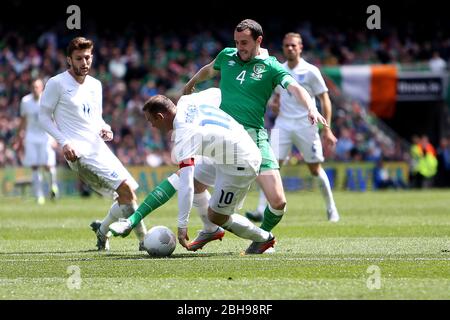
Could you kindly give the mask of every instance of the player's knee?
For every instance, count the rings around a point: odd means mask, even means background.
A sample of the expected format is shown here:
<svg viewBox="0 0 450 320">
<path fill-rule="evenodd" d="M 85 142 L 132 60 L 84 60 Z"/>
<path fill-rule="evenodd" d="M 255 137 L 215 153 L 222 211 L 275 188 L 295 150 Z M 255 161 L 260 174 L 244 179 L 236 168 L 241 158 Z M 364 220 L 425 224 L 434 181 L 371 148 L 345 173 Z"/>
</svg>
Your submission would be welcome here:
<svg viewBox="0 0 450 320">
<path fill-rule="evenodd" d="M 119 196 L 119 198 L 118 199 L 119 203 L 130 203 L 137 200 L 136 194 L 129 184 L 125 181 L 123 181 L 117 190 L 116 190 Z"/>
<path fill-rule="evenodd" d="M 228 216 L 216 213 L 210 208 L 208 208 L 208 219 L 213 223 L 217 225 L 222 226 L 228 220 Z"/>
<path fill-rule="evenodd" d="M 318 176 L 319 174 L 320 166 L 315 164 L 311 164 L 308 166 L 309 168 L 310 173 L 314 176 Z"/>
<path fill-rule="evenodd" d="M 278 197 L 269 202 L 270 206 L 274 209 L 279 210 L 283 210 L 286 206 L 287 203 L 285 198 L 283 197 Z"/>
<path fill-rule="evenodd" d="M 194 177 L 194 193 L 197 194 L 204 192 L 207 188 L 207 186 L 201 183 L 197 180 Z"/>
</svg>

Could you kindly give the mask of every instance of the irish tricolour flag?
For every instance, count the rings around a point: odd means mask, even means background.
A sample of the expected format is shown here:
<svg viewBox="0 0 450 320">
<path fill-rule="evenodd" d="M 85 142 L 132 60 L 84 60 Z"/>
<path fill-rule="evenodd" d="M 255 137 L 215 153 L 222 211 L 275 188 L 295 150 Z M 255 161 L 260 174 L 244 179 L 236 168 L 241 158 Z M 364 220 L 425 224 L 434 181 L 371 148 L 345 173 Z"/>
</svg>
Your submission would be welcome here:
<svg viewBox="0 0 450 320">
<path fill-rule="evenodd" d="M 395 107 L 397 87 L 397 70 L 396 66 L 390 65 L 362 65 L 359 66 L 326 67 L 322 69 L 325 75 L 331 78 L 341 89 L 344 95 L 358 102 L 380 117 L 387 118 L 392 117 L 395 111 Z"/>
</svg>

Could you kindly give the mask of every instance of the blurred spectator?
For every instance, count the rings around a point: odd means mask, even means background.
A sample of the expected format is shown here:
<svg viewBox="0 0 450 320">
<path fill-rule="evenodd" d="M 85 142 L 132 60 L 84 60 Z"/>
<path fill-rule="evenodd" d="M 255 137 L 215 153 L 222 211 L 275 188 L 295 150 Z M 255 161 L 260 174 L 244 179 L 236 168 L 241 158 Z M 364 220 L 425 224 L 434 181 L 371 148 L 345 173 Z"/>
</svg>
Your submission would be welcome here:
<svg viewBox="0 0 450 320">
<path fill-rule="evenodd" d="M 446 71 L 447 65 L 446 61 L 441 57 L 438 51 L 434 51 L 432 57 L 429 61 L 429 66 L 431 71 L 438 73 L 441 73 Z"/>
<path fill-rule="evenodd" d="M 375 189 L 400 188 L 404 188 L 406 187 L 405 183 L 394 178 L 390 176 L 389 170 L 385 167 L 383 159 L 378 159 L 373 170 L 373 177 L 374 187 Z"/>
<path fill-rule="evenodd" d="M 351 138 L 351 133 L 349 129 L 344 127 L 341 131 L 340 134 L 339 138 L 336 145 L 336 155 L 338 159 L 338 160 L 342 160 L 347 161 L 351 159 L 351 151 L 354 147 L 354 143 L 352 139 Z"/>
<path fill-rule="evenodd" d="M 141 89 L 140 93 L 144 100 L 146 100 L 151 97 L 158 94 L 158 90 L 155 83 L 154 79 L 149 79 Z"/>
<path fill-rule="evenodd" d="M 423 134 L 423 136 L 419 138 L 416 135 L 414 138 L 413 145 L 411 148 L 411 157 L 413 161 L 412 165 L 413 179 L 411 179 L 411 187 L 416 188 L 428 188 L 433 186 L 433 178 L 437 172 L 438 161 L 436 157 L 436 151 L 429 141 L 427 136 Z"/>
<path fill-rule="evenodd" d="M 127 72 L 126 57 L 122 56 L 120 48 L 117 47 L 113 49 L 112 54 L 112 58 L 109 62 L 108 70 L 113 76 L 119 79 L 123 78 Z"/>
<path fill-rule="evenodd" d="M 418 165 L 421 151 L 420 144 L 420 139 L 418 135 L 413 135 L 411 140 L 410 157 L 410 178 L 409 176 L 410 186 L 413 188 L 418 188 L 419 184 L 419 172 Z"/>
</svg>

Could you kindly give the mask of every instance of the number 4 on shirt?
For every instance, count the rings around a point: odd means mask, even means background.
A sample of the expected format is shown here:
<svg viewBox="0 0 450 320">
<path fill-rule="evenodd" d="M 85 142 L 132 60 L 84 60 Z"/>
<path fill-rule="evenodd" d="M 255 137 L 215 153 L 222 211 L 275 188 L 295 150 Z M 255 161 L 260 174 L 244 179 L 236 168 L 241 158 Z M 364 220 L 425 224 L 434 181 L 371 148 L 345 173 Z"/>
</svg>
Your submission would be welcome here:
<svg viewBox="0 0 450 320">
<path fill-rule="evenodd" d="M 245 79 L 246 72 L 245 70 L 241 72 L 236 78 L 236 80 L 239 80 L 241 85 L 242 85 L 242 84 Z"/>
</svg>

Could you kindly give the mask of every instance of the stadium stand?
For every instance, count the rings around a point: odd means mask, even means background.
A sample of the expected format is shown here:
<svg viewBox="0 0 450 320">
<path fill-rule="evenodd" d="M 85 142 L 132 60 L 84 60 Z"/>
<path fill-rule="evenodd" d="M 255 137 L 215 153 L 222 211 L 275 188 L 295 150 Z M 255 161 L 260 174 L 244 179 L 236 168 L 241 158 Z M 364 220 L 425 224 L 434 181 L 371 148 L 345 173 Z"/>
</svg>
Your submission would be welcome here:
<svg viewBox="0 0 450 320">
<path fill-rule="evenodd" d="M 102 81 L 104 90 L 103 108 L 105 121 L 111 124 L 116 136 L 110 146 L 125 165 L 147 165 L 155 167 L 171 163 L 169 148 L 170 142 L 156 130 L 147 130 L 140 110 L 146 99 L 154 94 L 161 93 L 177 99 L 185 82 L 203 65 L 210 61 L 221 48 L 233 45 L 230 22 L 223 18 L 198 21 L 186 27 L 186 19 L 174 24 L 163 22 L 165 17 L 155 18 L 154 25 L 139 22 L 146 14 L 137 12 L 134 18 L 122 19 L 134 22 L 112 24 L 110 19 L 95 20 L 89 10 L 82 34 L 95 40 L 95 58 L 92 74 Z M 281 23 L 282 15 L 271 17 L 255 15 L 261 21 L 266 33 L 263 45 L 282 62 L 281 45 L 282 35 L 287 31 L 296 31 L 302 34 L 305 46 L 304 59 L 318 66 L 326 77 L 334 107 L 333 128 L 339 141 L 334 155 L 328 156 L 327 160 L 346 161 L 409 160 L 409 137 L 400 134 L 362 104 L 348 96 L 326 73 L 326 68 L 363 65 L 391 65 L 402 71 L 417 71 L 430 72 L 437 69 L 448 79 L 448 66 L 450 62 L 450 28 L 446 28 L 447 20 L 436 20 L 424 30 L 424 24 L 392 24 L 393 16 L 378 33 L 364 29 L 356 30 L 342 20 L 339 25 L 324 22 L 332 18 L 330 13 L 324 16 L 324 21 L 318 22 L 320 16 L 317 12 L 309 21 L 300 16 L 299 20 Z M 76 34 L 67 31 L 63 20 L 43 20 L 27 32 L 6 15 L 0 24 L 0 167 L 21 165 L 24 151 L 16 142 L 20 99 L 28 90 L 28 83 L 33 77 L 47 78 L 66 69 L 64 49 L 67 43 Z M 444 108 L 446 119 L 438 135 L 430 137 L 437 148 L 440 138 L 448 135 L 448 108 Z M 219 85 L 216 80 L 202 84 L 198 89 Z M 267 115 L 269 126 L 274 115 L 269 111 Z M 63 164 L 63 159 L 59 153 L 58 163 Z M 336 11 L 335 20 L 343 13 Z M 435 28 L 438 32 L 426 33 Z"/>
</svg>

